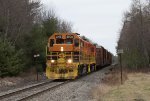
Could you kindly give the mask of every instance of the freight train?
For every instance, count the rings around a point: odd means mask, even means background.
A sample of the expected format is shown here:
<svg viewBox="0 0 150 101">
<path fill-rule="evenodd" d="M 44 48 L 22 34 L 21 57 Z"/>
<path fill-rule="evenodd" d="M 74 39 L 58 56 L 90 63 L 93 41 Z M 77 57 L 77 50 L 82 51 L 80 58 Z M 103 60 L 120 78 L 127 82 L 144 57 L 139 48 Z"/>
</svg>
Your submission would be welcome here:
<svg viewBox="0 0 150 101">
<path fill-rule="evenodd" d="M 80 37 L 78 33 L 55 33 L 49 37 L 48 42 L 46 49 L 46 76 L 50 79 L 74 79 L 83 75 L 97 70 L 104 66 L 109 65 L 112 63 L 112 54 L 105 49 L 104 47 L 100 46 L 93 45 L 92 43 L 87 41 Z"/>
</svg>

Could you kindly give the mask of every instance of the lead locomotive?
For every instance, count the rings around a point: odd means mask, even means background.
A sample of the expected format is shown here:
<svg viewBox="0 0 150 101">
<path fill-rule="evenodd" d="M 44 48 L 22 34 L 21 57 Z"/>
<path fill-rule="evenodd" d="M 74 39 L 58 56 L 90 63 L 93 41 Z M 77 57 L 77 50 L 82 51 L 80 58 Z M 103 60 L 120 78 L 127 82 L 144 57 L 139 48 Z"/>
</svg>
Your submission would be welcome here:
<svg viewBox="0 0 150 101">
<path fill-rule="evenodd" d="M 74 79 L 84 74 L 86 74 L 97 70 L 103 66 L 108 65 L 110 65 L 112 61 L 112 54 L 102 47 L 96 46 L 91 43 L 87 41 L 86 41 L 79 36 L 79 34 L 75 33 L 54 33 L 48 40 L 48 44 L 46 48 L 46 65 L 47 63 L 46 72 L 46 76 L 50 79 Z"/>
</svg>

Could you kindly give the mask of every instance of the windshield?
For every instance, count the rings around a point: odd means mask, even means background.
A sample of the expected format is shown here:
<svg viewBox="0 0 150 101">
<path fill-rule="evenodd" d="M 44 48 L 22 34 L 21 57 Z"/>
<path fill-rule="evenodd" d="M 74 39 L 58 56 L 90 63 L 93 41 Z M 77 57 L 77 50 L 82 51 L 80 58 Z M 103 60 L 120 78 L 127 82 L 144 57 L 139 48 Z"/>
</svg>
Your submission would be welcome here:
<svg viewBox="0 0 150 101">
<path fill-rule="evenodd" d="M 64 44 L 64 39 L 56 39 L 56 44 Z"/>
<path fill-rule="evenodd" d="M 73 39 L 56 39 L 56 44 L 73 44 Z"/>
<path fill-rule="evenodd" d="M 73 39 L 66 39 L 66 44 L 73 44 Z"/>
</svg>

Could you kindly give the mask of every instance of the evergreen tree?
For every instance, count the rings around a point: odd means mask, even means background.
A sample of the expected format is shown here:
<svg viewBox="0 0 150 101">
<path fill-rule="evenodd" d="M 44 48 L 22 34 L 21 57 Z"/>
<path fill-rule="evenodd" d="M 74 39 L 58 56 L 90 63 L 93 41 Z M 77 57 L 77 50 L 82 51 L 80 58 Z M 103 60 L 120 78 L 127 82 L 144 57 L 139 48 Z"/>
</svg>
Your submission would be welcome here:
<svg viewBox="0 0 150 101">
<path fill-rule="evenodd" d="M 8 40 L 4 40 L 0 38 L 0 54 L 1 52 L 0 57 L 0 77 L 9 76 L 14 76 L 20 73 L 22 70 L 24 66 L 24 63 L 21 59 L 21 58 L 23 54 L 22 50 L 15 50 L 15 48 Z"/>
</svg>

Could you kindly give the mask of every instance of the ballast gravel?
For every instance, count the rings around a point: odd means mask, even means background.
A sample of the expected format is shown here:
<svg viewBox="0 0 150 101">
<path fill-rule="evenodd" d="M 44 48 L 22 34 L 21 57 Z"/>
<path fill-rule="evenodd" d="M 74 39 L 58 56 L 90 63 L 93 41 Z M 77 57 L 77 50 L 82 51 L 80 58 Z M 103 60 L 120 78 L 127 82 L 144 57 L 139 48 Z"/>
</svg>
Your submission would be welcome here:
<svg viewBox="0 0 150 101">
<path fill-rule="evenodd" d="M 86 76 L 83 77 L 73 81 L 69 83 L 57 88 L 44 93 L 39 96 L 33 97 L 35 98 L 30 99 L 30 101 L 96 101 L 92 96 L 92 89 L 96 87 L 100 84 L 106 73 L 109 72 L 109 68 L 111 67 L 107 67 L 103 69 Z"/>
</svg>

